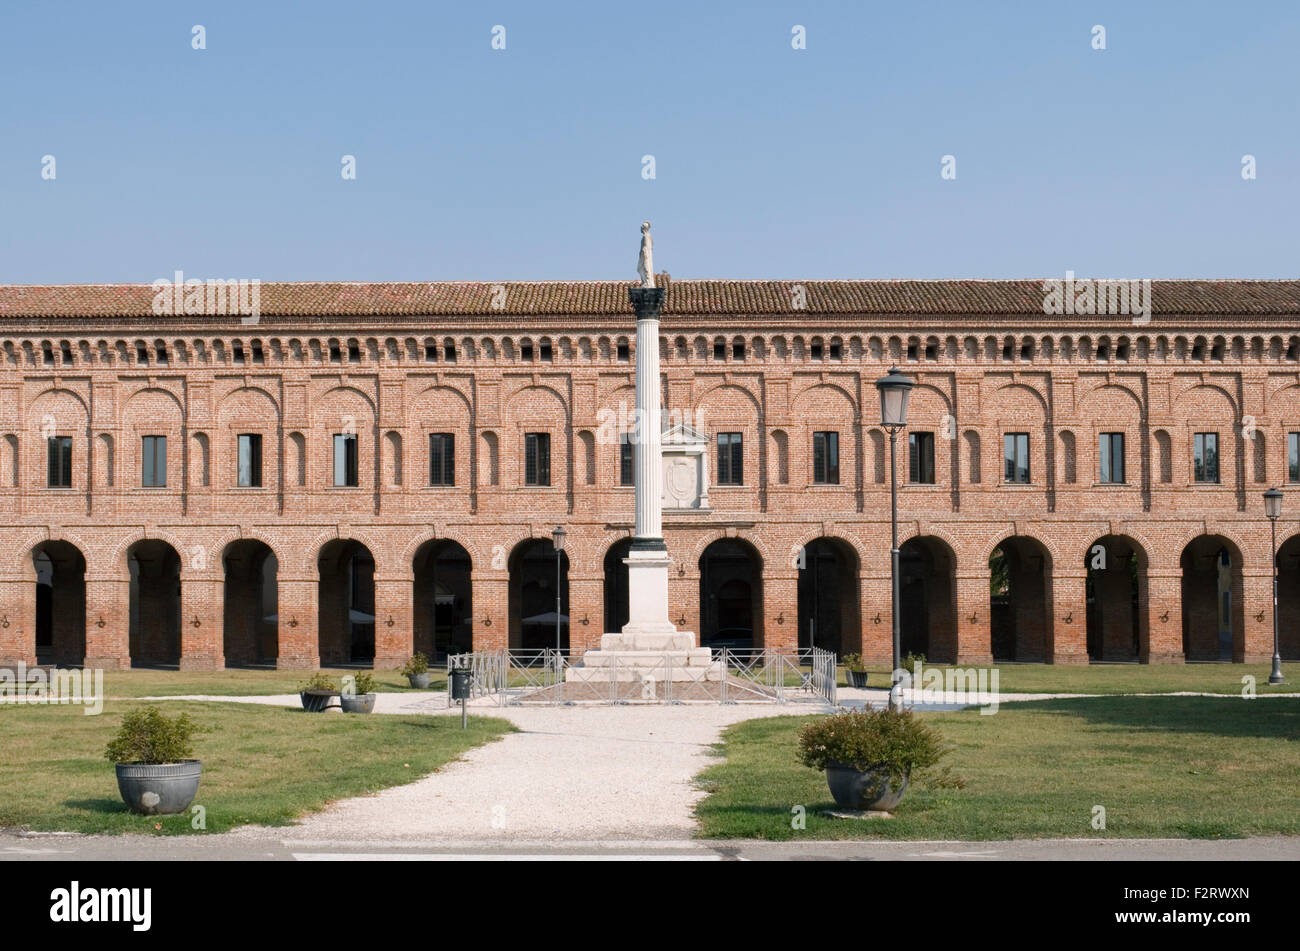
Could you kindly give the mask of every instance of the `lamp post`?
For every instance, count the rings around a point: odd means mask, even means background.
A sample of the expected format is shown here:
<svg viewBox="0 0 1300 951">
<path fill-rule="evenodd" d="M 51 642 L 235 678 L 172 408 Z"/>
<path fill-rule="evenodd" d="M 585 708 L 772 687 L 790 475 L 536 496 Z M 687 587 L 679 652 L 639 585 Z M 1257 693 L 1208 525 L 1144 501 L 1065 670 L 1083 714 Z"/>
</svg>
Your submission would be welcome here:
<svg viewBox="0 0 1300 951">
<path fill-rule="evenodd" d="M 882 425 L 890 434 L 891 532 L 892 664 L 889 704 L 891 710 L 901 710 L 902 696 L 899 681 L 900 659 L 900 593 L 896 461 L 896 437 L 899 430 L 906 426 L 908 404 L 913 382 L 895 367 L 891 367 L 888 374 L 875 383 L 880 393 Z"/>
<path fill-rule="evenodd" d="M 1279 642 L 1278 593 L 1278 578 L 1276 532 L 1277 521 L 1280 516 L 1283 493 L 1276 488 L 1271 488 L 1263 494 L 1266 515 L 1270 520 L 1272 531 L 1272 574 L 1274 650 L 1272 660 L 1272 666 L 1268 682 L 1272 684 L 1281 684 L 1285 682 L 1281 670 Z"/>
<path fill-rule="evenodd" d="M 566 532 L 562 526 L 558 526 L 552 531 L 553 546 L 556 557 L 556 642 L 557 666 L 560 662 L 559 658 L 561 650 L 561 636 L 562 562 Z"/>
</svg>

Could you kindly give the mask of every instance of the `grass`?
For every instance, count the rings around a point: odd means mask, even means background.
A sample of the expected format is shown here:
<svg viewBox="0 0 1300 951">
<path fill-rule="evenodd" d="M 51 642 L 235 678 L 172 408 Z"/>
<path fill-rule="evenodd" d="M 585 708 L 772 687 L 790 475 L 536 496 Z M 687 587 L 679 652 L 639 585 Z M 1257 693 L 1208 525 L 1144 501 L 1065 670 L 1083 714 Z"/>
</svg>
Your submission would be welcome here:
<svg viewBox="0 0 1300 951">
<path fill-rule="evenodd" d="M 416 780 L 475 747 L 514 730 L 505 720 L 471 717 L 468 730 L 461 730 L 459 717 L 317 714 L 287 708 L 232 703 L 176 701 L 163 708 L 169 716 L 185 711 L 209 731 L 196 737 L 196 754 L 203 763 L 203 774 L 195 804 L 205 807 L 206 832 L 224 831 L 245 824 L 284 825 L 335 800 L 362 795 Z M 148 818 L 129 813 L 118 794 L 113 766 L 103 756 L 105 745 L 118 728 L 123 713 L 142 704 L 126 701 L 109 701 L 101 715 L 87 716 L 76 706 L 0 706 L 0 827 L 26 827 L 33 830 L 109 833 L 199 834 L 191 826 L 192 814 Z"/>
<path fill-rule="evenodd" d="M 968 783 L 963 790 L 909 789 L 893 820 L 856 821 L 827 818 L 822 812 L 833 807 L 824 774 L 802 766 L 796 760 L 796 732 L 809 717 L 781 717 L 748 721 L 726 730 L 720 750 L 727 760 L 701 773 L 698 784 L 709 793 L 696 809 L 705 837 L 783 840 L 870 838 L 975 840 L 1050 837 L 1145 837 L 1212 838 L 1270 834 L 1300 835 L 1300 700 L 1278 699 L 1263 701 L 1190 697 L 1111 697 L 1050 700 L 1005 706 L 989 717 L 970 711 L 921 714 L 954 749 L 946 760 Z M 792 829 L 793 807 L 806 808 L 806 830 Z M 1106 830 L 1092 828 L 1094 806 L 1105 807 Z"/>
<path fill-rule="evenodd" d="M 315 671 L 299 670 L 225 669 L 213 671 L 182 671 L 158 669 L 134 669 L 104 672 L 104 693 L 109 698 L 134 698 L 150 696 L 210 695 L 219 696 L 258 696 L 297 693 L 300 685 Z M 376 692 L 395 692 L 410 691 L 407 678 L 394 671 L 373 671 Z M 430 690 L 446 690 L 446 670 L 431 667 Z M 342 677 L 356 670 L 325 668 L 326 672 L 342 687 Z"/>
<path fill-rule="evenodd" d="M 1063 693 L 1096 694 L 1200 692 L 1239 695 L 1243 689 L 1242 677 L 1254 676 L 1256 693 L 1300 693 L 1300 664 L 1293 663 L 1281 665 L 1287 684 L 1271 686 L 1267 683 L 1272 665 L 1211 663 L 1139 665 L 1132 664 L 1056 665 L 1021 663 L 1001 663 L 992 668 L 972 668 L 998 670 L 1000 691 L 1006 693 Z M 889 688 L 889 669 L 885 666 L 869 667 L 868 686 Z M 846 687 L 847 681 L 841 668 L 838 683 Z M 934 669 L 942 669 L 954 665 L 926 664 Z"/>
</svg>

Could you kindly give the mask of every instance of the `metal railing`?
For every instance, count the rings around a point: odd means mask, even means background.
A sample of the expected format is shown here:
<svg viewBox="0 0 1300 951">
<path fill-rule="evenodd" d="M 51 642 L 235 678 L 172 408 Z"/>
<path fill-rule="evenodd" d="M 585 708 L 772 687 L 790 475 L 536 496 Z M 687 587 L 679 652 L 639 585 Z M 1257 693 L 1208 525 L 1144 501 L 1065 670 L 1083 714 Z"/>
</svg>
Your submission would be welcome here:
<svg viewBox="0 0 1300 951">
<path fill-rule="evenodd" d="M 610 704 L 745 703 L 819 703 L 837 705 L 836 654 L 822 649 L 723 649 L 714 649 L 711 664 L 689 663 L 668 654 L 649 663 L 641 659 L 633 666 L 615 655 L 600 657 L 602 664 L 587 664 L 584 653 L 571 655 L 553 649 L 480 651 L 447 657 L 448 678 L 453 669 L 470 669 L 470 698 L 493 698 L 498 705 L 602 703 Z"/>
</svg>

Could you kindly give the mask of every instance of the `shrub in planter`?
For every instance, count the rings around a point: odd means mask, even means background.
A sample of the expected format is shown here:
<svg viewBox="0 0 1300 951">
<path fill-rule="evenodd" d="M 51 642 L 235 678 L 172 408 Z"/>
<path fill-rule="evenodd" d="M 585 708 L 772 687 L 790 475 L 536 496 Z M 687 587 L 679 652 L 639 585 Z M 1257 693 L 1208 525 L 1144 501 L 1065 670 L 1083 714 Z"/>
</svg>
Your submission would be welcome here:
<svg viewBox="0 0 1300 951">
<path fill-rule="evenodd" d="M 105 756 L 115 767 L 119 793 L 131 812 L 148 815 L 180 814 L 191 804 L 197 792 L 202 770 L 201 762 L 194 758 L 192 739 L 198 728 L 186 713 L 174 718 L 165 716 L 155 705 L 126 713 L 116 735 L 106 747 Z"/>
<path fill-rule="evenodd" d="M 866 666 L 860 655 L 855 653 L 845 654 L 841 661 L 845 669 L 848 686 L 856 688 L 863 688 L 867 687 L 868 677 Z"/>
<path fill-rule="evenodd" d="M 429 671 L 428 658 L 421 652 L 416 652 L 404 665 L 399 672 L 408 678 L 409 685 L 414 688 L 423 689 L 429 686 L 431 675 Z"/>
<path fill-rule="evenodd" d="M 825 770 L 832 797 L 842 809 L 890 812 L 896 807 L 912 781 L 938 788 L 964 786 L 964 779 L 952 775 L 948 766 L 939 768 L 938 764 L 946 752 L 939 735 L 910 712 L 885 710 L 844 712 L 807 724 L 799 734 L 799 759 L 805 766 Z"/>
<path fill-rule="evenodd" d="M 328 707 L 330 699 L 340 695 L 336 685 L 332 679 L 323 672 L 318 671 L 305 682 L 299 685 L 300 698 L 303 708 L 310 712 L 322 712 Z"/>
<path fill-rule="evenodd" d="M 348 713 L 371 713 L 374 709 L 376 698 L 374 691 L 374 678 L 369 672 L 361 671 L 354 675 L 350 690 L 346 689 L 341 695 L 340 701 L 343 712 Z"/>
</svg>

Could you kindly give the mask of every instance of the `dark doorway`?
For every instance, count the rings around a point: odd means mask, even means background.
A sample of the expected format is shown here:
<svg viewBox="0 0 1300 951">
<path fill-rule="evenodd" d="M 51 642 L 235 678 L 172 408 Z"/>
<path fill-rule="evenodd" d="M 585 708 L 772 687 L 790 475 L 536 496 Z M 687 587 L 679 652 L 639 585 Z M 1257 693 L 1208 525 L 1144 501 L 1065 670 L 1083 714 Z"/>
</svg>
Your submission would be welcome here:
<svg viewBox="0 0 1300 951">
<path fill-rule="evenodd" d="M 762 616 L 761 558 L 751 545 L 738 539 L 722 539 L 709 544 L 700 557 L 700 637 L 702 646 L 727 647 L 738 649 L 761 646 L 761 632 L 754 623 Z"/>
<path fill-rule="evenodd" d="M 278 561 L 269 546 L 255 539 L 244 539 L 232 543 L 227 547 L 223 560 L 224 573 L 223 648 L 226 665 L 230 667 L 275 665 L 278 658 Z"/>
<path fill-rule="evenodd" d="M 1091 661 L 1129 662 L 1142 659 L 1145 653 L 1143 645 L 1147 643 L 1147 622 L 1144 609 L 1147 587 L 1146 554 L 1138 544 L 1125 536 L 1109 535 L 1097 539 L 1085 553 L 1087 649 Z"/>
<path fill-rule="evenodd" d="M 354 540 L 337 538 L 324 546 L 319 557 L 318 622 L 319 650 L 322 665 L 357 664 L 373 663 L 375 647 L 374 559 L 366 546 Z"/>
<path fill-rule="evenodd" d="M 900 649 L 903 656 L 910 654 L 924 656 L 929 662 L 954 662 L 956 653 L 955 559 L 949 547 L 936 537 L 911 538 L 900 547 Z"/>
<path fill-rule="evenodd" d="M 628 556 L 631 548 L 631 539 L 623 539 L 611 546 L 604 559 L 604 580 L 605 632 L 615 633 L 620 632 L 629 619 L 628 569 L 624 561 Z"/>
<path fill-rule="evenodd" d="M 128 551 L 128 567 L 130 579 L 129 644 L 132 666 L 178 666 L 181 653 L 181 602 L 180 557 L 173 547 L 162 540 L 150 539 L 135 543 Z"/>
<path fill-rule="evenodd" d="M 557 575 L 556 553 L 551 539 L 533 539 L 517 545 L 510 559 L 510 578 L 509 601 L 511 647 L 526 650 L 555 649 L 557 637 L 556 589 Z M 560 552 L 560 583 L 559 637 L 561 650 L 567 651 L 569 643 L 569 616 L 568 554 Z"/>
<path fill-rule="evenodd" d="M 1222 536 L 1202 535 L 1194 539 L 1185 547 L 1180 560 L 1182 571 L 1183 648 L 1186 660 L 1243 662 L 1244 658 L 1244 628 L 1242 560 L 1235 546 Z"/>
<path fill-rule="evenodd" d="M 437 540 L 424 543 L 414 557 L 414 649 L 433 659 L 472 651 L 472 631 L 473 611 L 470 555 L 463 546 L 451 540 Z"/>
<path fill-rule="evenodd" d="M 1052 621 L 1050 556 L 1040 542 L 1026 537 L 1013 537 L 1005 540 L 994 550 L 989 559 L 991 652 L 995 661 L 1043 662 L 1051 652 Z"/>
<path fill-rule="evenodd" d="M 798 644 L 800 648 L 817 647 L 840 654 L 860 651 L 860 608 L 857 557 L 852 548 L 841 539 L 819 538 L 804 546 L 798 578 Z"/>
<path fill-rule="evenodd" d="M 65 541 L 50 541 L 37 545 L 32 554 L 36 577 L 36 657 L 39 664 L 55 664 L 66 667 L 79 666 L 84 662 L 85 644 L 85 558 L 75 546 Z"/>
</svg>

